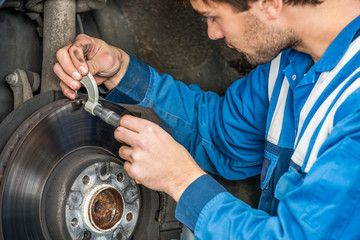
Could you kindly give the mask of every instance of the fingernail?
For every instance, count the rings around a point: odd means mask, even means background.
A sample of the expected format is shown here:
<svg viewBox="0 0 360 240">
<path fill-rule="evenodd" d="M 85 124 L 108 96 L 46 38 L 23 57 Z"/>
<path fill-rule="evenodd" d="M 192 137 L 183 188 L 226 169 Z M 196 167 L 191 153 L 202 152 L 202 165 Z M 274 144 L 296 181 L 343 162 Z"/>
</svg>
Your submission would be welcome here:
<svg viewBox="0 0 360 240">
<path fill-rule="evenodd" d="M 81 73 L 81 74 L 85 75 L 86 73 L 86 68 L 82 66 L 81 67 L 80 65 L 79 70 Z"/>
<path fill-rule="evenodd" d="M 78 82 L 76 81 L 72 81 L 70 82 L 70 86 L 73 90 L 77 90 L 78 88 Z"/>
<path fill-rule="evenodd" d="M 76 72 L 73 72 L 72 74 L 72 78 L 76 80 L 80 80 L 81 78 L 81 77 L 80 73 Z"/>
<path fill-rule="evenodd" d="M 72 93 L 68 93 L 67 96 L 72 99 L 73 98 L 73 94 Z"/>
</svg>

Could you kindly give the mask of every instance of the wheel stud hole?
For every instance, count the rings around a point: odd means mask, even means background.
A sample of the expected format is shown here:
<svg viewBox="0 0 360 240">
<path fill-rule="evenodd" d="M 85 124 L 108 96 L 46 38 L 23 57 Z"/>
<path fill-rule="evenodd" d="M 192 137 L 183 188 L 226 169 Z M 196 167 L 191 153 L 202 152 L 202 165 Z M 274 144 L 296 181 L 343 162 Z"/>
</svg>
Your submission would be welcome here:
<svg viewBox="0 0 360 240">
<path fill-rule="evenodd" d="M 78 219 L 77 218 L 73 218 L 71 222 L 71 226 L 73 227 L 77 227 L 78 225 Z"/>
<path fill-rule="evenodd" d="M 126 219 L 129 223 L 133 218 L 133 214 L 130 212 L 126 214 Z"/>
<path fill-rule="evenodd" d="M 118 182 L 122 182 L 124 179 L 124 174 L 121 172 L 117 174 L 117 180 Z"/>
<path fill-rule="evenodd" d="M 113 235 L 113 238 L 111 239 L 116 240 L 122 240 L 123 238 L 123 234 L 119 231 L 115 231 Z"/>
<path fill-rule="evenodd" d="M 85 175 L 82 180 L 83 184 L 86 185 L 89 183 L 90 179 L 88 175 Z"/>
<path fill-rule="evenodd" d="M 90 240 L 92 237 L 92 233 L 90 231 L 86 230 L 85 230 L 82 235 L 77 239 L 80 240 Z"/>
</svg>

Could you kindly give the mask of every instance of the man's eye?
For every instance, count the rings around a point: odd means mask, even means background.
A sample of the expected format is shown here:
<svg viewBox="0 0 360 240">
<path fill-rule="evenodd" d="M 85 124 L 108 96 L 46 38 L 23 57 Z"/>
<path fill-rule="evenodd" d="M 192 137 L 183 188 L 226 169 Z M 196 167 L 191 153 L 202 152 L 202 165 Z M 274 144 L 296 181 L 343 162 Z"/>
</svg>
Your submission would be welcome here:
<svg viewBox="0 0 360 240">
<path fill-rule="evenodd" d="M 202 21 L 206 23 L 211 22 L 209 23 L 213 23 L 215 21 L 215 17 L 205 16 L 203 18 L 202 16 Z"/>
</svg>

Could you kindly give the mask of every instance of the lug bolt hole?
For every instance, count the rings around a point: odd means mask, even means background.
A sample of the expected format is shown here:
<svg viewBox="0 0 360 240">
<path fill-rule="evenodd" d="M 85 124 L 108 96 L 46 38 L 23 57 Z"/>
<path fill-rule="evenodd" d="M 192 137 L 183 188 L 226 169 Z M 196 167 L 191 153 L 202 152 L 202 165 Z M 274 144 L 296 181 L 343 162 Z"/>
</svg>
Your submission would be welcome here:
<svg viewBox="0 0 360 240">
<path fill-rule="evenodd" d="M 129 223 L 133 218 L 133 215 L 130 211 L 128 214 L 127 212 L 126 219 Z"/>
<path fill-rule="evenodd" d="M 92 237 L 92 233 L 90 231 L 86 230 L 85 230 L 81 236 L 79 236 L 81 237 L 77 239 L 81 240 L 90 240 Z"/>
<path fill-rule="evenodd" d="M 124 174 L 121 172 L 117 174 L 117 180 L 118 182 L 122 182 L 124 179 Z"/>
<path fill-rule="evenodd" d="M 113 235 L 113 239 L 116 240 L 122 240 L 123 238 L 123 236 L 121 232 L 117 232 L 116 234 L 116 231 Z"/>
<path fill-rule="evenodd" d="M 73 227 L 77 227 L 78 225 L 78 219 L 77 218 L 73 218 L 71 222 L 71 226 Z"/>
<path fill-rule="evenodd" d="M 85 175 L 82 180 L 83 184 L 86 185 L 88 184 L 90 180 L 89 176 Z"/>
</svg>

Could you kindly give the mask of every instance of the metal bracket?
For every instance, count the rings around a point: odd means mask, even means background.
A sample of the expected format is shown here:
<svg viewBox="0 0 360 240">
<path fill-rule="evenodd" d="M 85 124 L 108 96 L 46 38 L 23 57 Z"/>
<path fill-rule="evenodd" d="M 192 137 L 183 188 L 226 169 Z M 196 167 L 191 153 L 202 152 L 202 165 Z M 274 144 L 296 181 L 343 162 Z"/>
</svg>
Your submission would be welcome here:
<svg viewBox="0 0 360 240">
<path fill-rule="evenodd" d="M 19 69 L 15 69 L 15 71 L 7 75 L 5 79 L 9 85 L 13 93 L 14 107 L 14 109 L 18 107 L 23 103 L 33 97 L 33 92 L 34 92 L 39 88 L 40 84 L 40 78 L 39 74 L 25 70 Z"/>
</svg>

